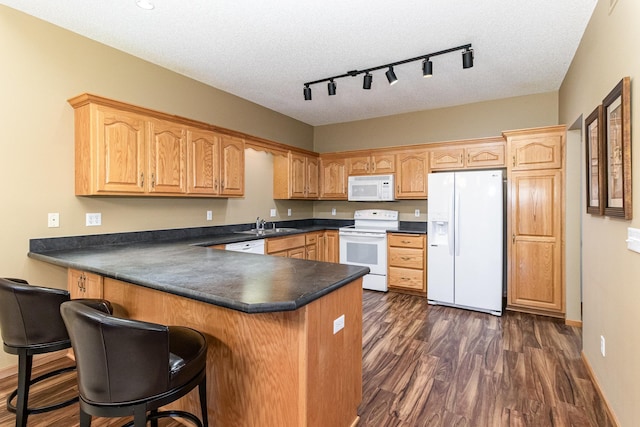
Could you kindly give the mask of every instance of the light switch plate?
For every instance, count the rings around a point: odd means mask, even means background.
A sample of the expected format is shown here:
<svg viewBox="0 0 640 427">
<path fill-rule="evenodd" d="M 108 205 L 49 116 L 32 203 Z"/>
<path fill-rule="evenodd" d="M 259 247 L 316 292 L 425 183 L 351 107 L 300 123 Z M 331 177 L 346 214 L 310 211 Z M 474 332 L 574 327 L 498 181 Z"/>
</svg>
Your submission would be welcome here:
<svg viewBox="0 0 640 427">
<path fill-rule="evenodd" d="M 627 242 L 627 248 L 632 251 L 640 253 L 640 229 L 633 228 L 629 227 L 628 230 L 628 234 L 626 242 Z"/>
<path fill-rule="evenodd" d="M 276 209 L 270 209 L 270 217 L 276 217 Z"/>
<path fill-rule="evenodd" d="M 331 215 L 334 216 L 336 215 L 336 208 L 332 208 Z"/>
<path fill-rule="evenodd" d="M 287 215 L 290 216 L 292 215 L 292 209 L 289 208 L 287 211 Z"/>
<path fill-rule="evenodd" d="M 212 212 L 213 211 L 210 210 L 206 211 L 206 219 L 207 221 L 211 221 L 212 219 Z"/>
</svg>

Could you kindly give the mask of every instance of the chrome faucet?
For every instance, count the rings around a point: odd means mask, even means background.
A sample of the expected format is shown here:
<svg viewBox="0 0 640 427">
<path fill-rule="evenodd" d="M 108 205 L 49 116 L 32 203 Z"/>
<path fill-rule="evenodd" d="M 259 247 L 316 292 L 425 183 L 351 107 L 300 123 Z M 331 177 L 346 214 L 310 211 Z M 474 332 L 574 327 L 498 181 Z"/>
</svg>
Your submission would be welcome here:
<svg viewBox="0 0 640 427">
<path fill-rule="evenodd" d="M 256 222 L 256 230 L 259 232 L 264 232 L 266 221 L 263 219 L 259 219 L 261 218 L 257 217 Z"/>
</svg>

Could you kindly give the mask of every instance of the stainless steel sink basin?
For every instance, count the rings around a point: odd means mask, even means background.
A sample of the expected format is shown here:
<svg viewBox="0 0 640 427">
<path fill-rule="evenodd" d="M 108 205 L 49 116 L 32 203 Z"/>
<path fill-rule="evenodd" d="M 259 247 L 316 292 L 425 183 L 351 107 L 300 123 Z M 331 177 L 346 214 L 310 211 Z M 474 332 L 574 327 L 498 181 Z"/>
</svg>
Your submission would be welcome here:
<svg viewBox="0 0 640 427">
<path fill-rule="evenodd" d="M 261 235 L 272 235 L 281 233 L 294 232 L 299 230 L 296 228 L 289 228 L 284 227 L 280 228 L 268 228 L 264 230 L 253 229 L 249 230 L 241 231 L 234 232 L 240 234 Z"/>
</svg>

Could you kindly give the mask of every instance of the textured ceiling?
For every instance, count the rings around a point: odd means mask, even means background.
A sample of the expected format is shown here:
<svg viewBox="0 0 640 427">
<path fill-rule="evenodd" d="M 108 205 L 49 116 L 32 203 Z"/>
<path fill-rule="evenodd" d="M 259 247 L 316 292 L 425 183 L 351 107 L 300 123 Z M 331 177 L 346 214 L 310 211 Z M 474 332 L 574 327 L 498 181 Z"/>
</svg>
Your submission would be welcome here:
<svg viewBox="0 0 640 427">
<path fill-rule="evenodd" d="M 134 0 L 1 0 L 6 5 L 304 122 L 313 125 L 336 123 L 522 95 L 558 90 L 572 60 L 597 0 L 402 0 L 394 1 L 368 0 L 274 0 L 270 1 L 248 0 L 151 0 L 156 8 L 148 12 L 137 7 Z M 337 79 L 337 95 L 328 97 L 326 83 L 312 85 L 313 101 L 303 99 L 303 83 L 345 73 L 350 70 L 369 68 L 470 43 L 475 50 L 475 66 L 463 71 L 460 51 L 433 58 L 434 77 L 423 80 L 420 61 L 394 67 L 399 83 L 389 86 L 382 70 L 374 72 L 372 90 L 362 90 L 362 76 Z"/>
</svg>

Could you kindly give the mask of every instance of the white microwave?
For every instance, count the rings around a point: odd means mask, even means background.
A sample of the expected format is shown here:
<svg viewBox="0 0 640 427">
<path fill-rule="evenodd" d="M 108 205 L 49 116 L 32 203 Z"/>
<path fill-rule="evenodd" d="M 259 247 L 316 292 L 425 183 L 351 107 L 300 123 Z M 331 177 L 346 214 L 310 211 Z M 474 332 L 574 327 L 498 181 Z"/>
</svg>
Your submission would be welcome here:
<svg viewBox="0 0 640 427">
<path fill-rule="evenodd" d="M 391 201 L 395 200 L 394 191 L 394 175 L 365 175 L 361 176 L 348 176 L 348 201 Z"/>
</svg>

